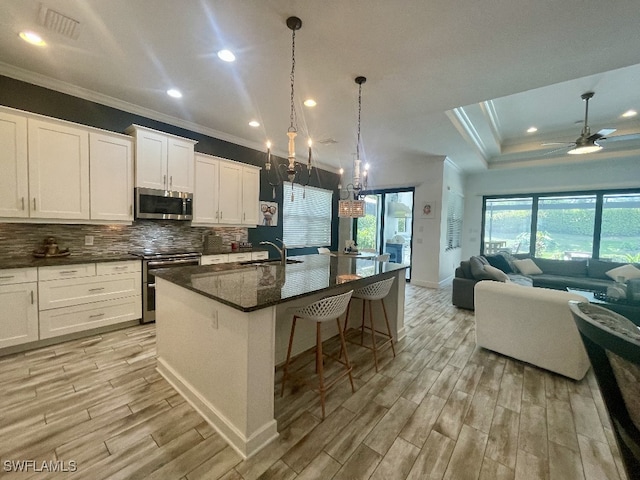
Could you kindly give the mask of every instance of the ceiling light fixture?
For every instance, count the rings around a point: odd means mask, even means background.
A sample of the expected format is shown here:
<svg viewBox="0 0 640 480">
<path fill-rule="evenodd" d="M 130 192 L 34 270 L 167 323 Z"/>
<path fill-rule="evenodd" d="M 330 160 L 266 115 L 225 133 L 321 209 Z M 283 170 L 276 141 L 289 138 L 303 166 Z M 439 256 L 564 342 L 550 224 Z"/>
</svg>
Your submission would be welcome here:
<svg viewBox="0 0 640 480">
<path fill-rule="evenodd" d="M 628 118 L 633 117 L 637 115 L 637 111 L 632 109 L 629 110 L 622 114 L 622 117 Z"/>
<path fill-rule="evenodd" d="M 225 49 L 218 51 L 217 56 L 222 60 L 226 62 L 234 62 L 236 59 L 235 55 L 229 50 Z"/>
<path fill-rule="evenodd" d="M 304 105 L 308 107 L 314 107 L 318 104 L 317 103 L 314 99 L 308 99 L 304 101 Z"/>
<path fill-rule="evenodd" d="M 297 179 L 302 186 L 308 186 L 311 177 L 312 163 L 312 142 L 310 138 L 308 141 L 308 159 L 306 167 L 307 173 L 305 182 L 300 180 L 300 174 L 304 169 L 302 164 L 296 162 L 295 143 L 295 138 L 297 135 L 297 122 L 294 99 L 295 67 L 295 32 L 301 28 L 302 22 L 300 18 L 292 16 L 286 20 L 287 27 L 292 30 L 292 58 L 290 78 L 290 125 L 287 132 L 288 139 L 288 167 L 283 164 L 276 165 L 276 167 L 285 167 L 287 177 L 292 186 L 291 201 L 294 201 L 293 184 Z M 270 177 L 271 167 L 271 142 L 267 141 L 267 157 L 265 167 L 269 183 L 272 187 L 273 191 L 273 198 L 276 199 L 276 187 L 282 183 L 282 180 L 276 169 L 277 178 L 273 182 Z M 305 193 L 303 189 L 303 198 L 305 197 Z"/>
<path fill-rule="evenodd" d="M 369 164 L 366 164 L 362 175 L 362 183 L 361 180 L 361 172 L 360 145 L 362 93 L 362 84 L 366 82 L 366 77 L 362 76 L 358 76 L 355 80 L 359 87 L 358 100 L 358 117 L 357 132 L 356 155 L 353 167 L 353 178 L 352 183 L 348 184 L 345 190 L 347 196 L 339 201 L 338 217 L 357 218 L 365 216 L 365 202 L 361 197 L 360 192 L 367 188 L 367 181 Z M 342 184 L 341 179 L 338 187 L 342 198 Z M 344 171 L 341 168 L 340 172 L 341 178 Z"/>
<path fill-rule="evenodd" d="M 536 127 L 532 126 L 530 127 L 525 131 L 528 133 L 533 133 L 537 132 L 538 129 Z"/>
<path fill-rule="evenodd" d="M 251 120 L 248 125 L 255 128 L 260 126 L 260 124 L 259 122 L 255 120 Z"/>
<path fill-rule="evenodd" d="M 182 93 L 177 89 L 172 88 L 172 89 L 167 90 L 166 94 L 170 96 L 170 97 L 178 99 L 178 98 L 182 98 Z"/>
<path fill-rule="evenodd" d="M 46 46 L 46 42 L 37 34 L 33 32 L 29 31 L 22 31 L 19 33 L 19 37 L 26 42 L 36 46 Z"/>
</svg>

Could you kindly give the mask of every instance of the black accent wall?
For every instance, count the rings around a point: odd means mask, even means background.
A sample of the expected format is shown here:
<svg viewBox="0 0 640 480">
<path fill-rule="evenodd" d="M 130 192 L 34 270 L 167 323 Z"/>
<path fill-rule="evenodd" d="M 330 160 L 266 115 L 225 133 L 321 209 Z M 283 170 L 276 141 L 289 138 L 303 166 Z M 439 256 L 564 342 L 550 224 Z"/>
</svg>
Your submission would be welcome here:
<svg viewBox="0 0 640 480">
<path fill-rule="evenodd" d="M 264 167 L 266 153 L 256 150 L 121 110 L 0 75 L 0 104 L 5 106 L 107 130 L 122 133 L 130 124 L 136 124 L 198 141 L 194 148 L 198 152 L 213 155 L 248 164 Z M 282 236 L 282 215 L 283 189 L 281 184 L 276 190 L 276 200 L 272 199 L 272 190 L 263 167 L 260 178 L 260 201 L 276 201 L 279 206 L 279 218 L 277 227 L 268 227 L 260 226 L 249 229 L 249 241 L 256 244 L 260 241 L 274 241 Z M 310 185 L 334 191 L 334 217 L 332 227 L 332 249 L 337 249 L 338 237 L 338 223 L 337 212 L 339 175 L 325 170 L 313 168 Z M 289 252 L 291 254 L 315 253 L 315 249 L 296 249 Z M 286 119 L 283 119 L 282 142 L 286 143 Z M 272 162 L 286 163 L 286 160 L 272 155 Z M 271 256 L 275 256 L 275 252 L 270 252 Z M 216 125 L 210 125 L 214 130 Z"/>
</svg>

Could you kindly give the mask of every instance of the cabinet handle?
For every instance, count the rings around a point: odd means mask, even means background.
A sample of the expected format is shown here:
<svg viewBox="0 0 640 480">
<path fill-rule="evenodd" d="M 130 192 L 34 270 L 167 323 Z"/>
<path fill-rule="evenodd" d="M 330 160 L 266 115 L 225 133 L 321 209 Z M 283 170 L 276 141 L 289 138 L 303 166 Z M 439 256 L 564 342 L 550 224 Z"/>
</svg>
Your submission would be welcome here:
<svg viewBox="0 0 640 480">
<path fill-rule="evenodd" d="M 36 209 L 36 199 L 34 196 L 33 201 L 33 208 L 35 212 Z"/>
<path fill-rule="evenodd" d="M 13 275 L 9 275 L 11 276 L 0 276 L 0 280 L 6 280 L 11 279 L 16 277 Z"/>
<path fill-rule="evenodd" d="M 129 268 L 128 266 L 117 266 L 112 268 L 115 270 L 125 270 Z"/>
<path fill-rule="evenodd" d="M 130 215 L 133 215 L 133 205 L 130 204 L 130 209 L 129 207 L 130 213 Z"/>
<path fill-rule="evenodd" d="M 98 287 L 100 288 L 95 288 L 89 289 L 89 292 L 94 292 L 101 291 L 105 289 L 104 287 Z"/>
<path fill-rule="evenodd" d="M 21 203 L 22 209 L 24 212 L 25 208 L 25 201 L 24 197 L 21 197 Z"/>
<path fill-rule="evenodd" d="M 97 318 L 102 317 L 106 314 L 103 313 L 101 313 L 99 314 L 90 315 L 89 317 L 90 319 L 93 318 Z"/>
<path fill-rule="evenodd" d="M 71 274 L 79 272 L 76 270 L 68 270 L 66 271 L 61 271 L 58 273 L 63 274 Z"/>
<path fill-rule="evenodd" d="M 30 298 L 32 306 L 34 303 L 34 294 L 33 289 L 30 293 Z"/>
<path fill-rule="evenodd" d="M 169 190 L 173 189 L 172 188 L 172 176 L 170 176 L 169 179 L 170 179 L 169 182 Z"/>
<path fill-rule="evenodd" d="M 163 184 L 166 189 L 167 187 L 167 175 L 165 175 L 167 174 L 163 175 Z"/>
<path fill-rule="evenodd" d="M 246 220 L 246 213 L 243 213 L 243 221 Z"/>
</svg>

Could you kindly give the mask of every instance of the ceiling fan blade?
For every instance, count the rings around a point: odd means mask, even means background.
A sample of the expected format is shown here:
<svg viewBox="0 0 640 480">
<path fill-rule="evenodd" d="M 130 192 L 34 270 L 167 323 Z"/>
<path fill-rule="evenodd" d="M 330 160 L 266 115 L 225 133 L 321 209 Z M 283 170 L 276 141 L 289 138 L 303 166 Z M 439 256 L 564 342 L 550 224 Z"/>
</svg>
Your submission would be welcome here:
<svg viewBox="0 0 640 480">
<path fill-rule="evenodd" d="M 621 135 L 609 136 L 601 139 L 602 141 L 606 141 L 607 143 L 611 142 L 620 141 L 639 140 L 640 138 L 640 132 L 638 133 L 625 134 Z"/>
<path fill-rule="evenodd" d="M 560 145 L 571 146 L 575 145 L 575 142 L 550 142 L 546 143 L 543 143 L 540 145 L 545 146 Z"/>
<path fill-rule="evenodd" d="M 593 141 L 607 137 L 607 136 L 616 131 L 616 129 L 614 128 L 606 128 L 600 130 L 596 133 L 593 134 L 588 137 L 588 140 Z"/>
</svg>

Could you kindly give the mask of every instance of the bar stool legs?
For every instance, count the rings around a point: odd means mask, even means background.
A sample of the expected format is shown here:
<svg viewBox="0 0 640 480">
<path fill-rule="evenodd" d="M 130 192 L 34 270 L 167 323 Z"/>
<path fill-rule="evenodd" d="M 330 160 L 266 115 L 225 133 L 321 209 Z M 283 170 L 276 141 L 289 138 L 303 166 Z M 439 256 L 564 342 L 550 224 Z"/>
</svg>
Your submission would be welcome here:
<svg viewBox="0 0 640 480">
<path fill-rule="evenodd" d="M 296 324 L 299 318 L 311 320 L 316 322 L 315 369 L 319 379 L 318 390 L 321 399 L 322 419 L 325 419 L 325 398 L 327 390 L 329 389 L 345 376 L 349 376 L 352 392 L 355 392 L 352 374 L 352 368 L 347 353 L 343 330 L 340 325 L 339 317 L 343 314 L 347 307 L 353 291 L 344 294 L 326 298 L 304 307 L 294 310 L 286 361 L 284 365 L 281 392 L 281 398 L 284 394 L 285 385 L 289 375 L 289 368 L 291 361 L 291 355 Z M 321 327 L 322 323 L 331 319 L 335 319 L 340 339 L 341 349 L 338 358 L 325 354 L 323 350 Z M 333 378 L 329 383 L 325 382 L 324 357 L 332 358 L 345 366 L 345 371 Z M 344 350 L 344 362 L 341 358 Z"/>
<path fill-rule="evenodd" d="M 378 372 L 378 353 L 380 349 L 390 344 L 394 358 L 396 355 L 395 348 L 389 322 L 384 299 L 388 293 L 395 278 L 391 278 L 367 286 L 354 291 L 352 298 L 359 298 L 363 300 L 361 326 L 360 345 L 373 351 L 374 361 L 376 372 Z M 378 330 L 374 327 L 372 301 L 375 300 L 381 300 L 385 322 L 386 332 Z M 365 329 L 370 330 L 371 336 L 371 346 L 364 345 L 364 335 Z M 348 329 L 349 309 L 348 307 L 344 327 L 344 333 Z M 379 344 L 376 340 L 376 334 L 382 335 L 386 339 Z M 369 325 L 365 324 L 367 305 L 369 312 Z"/>
</svg>

